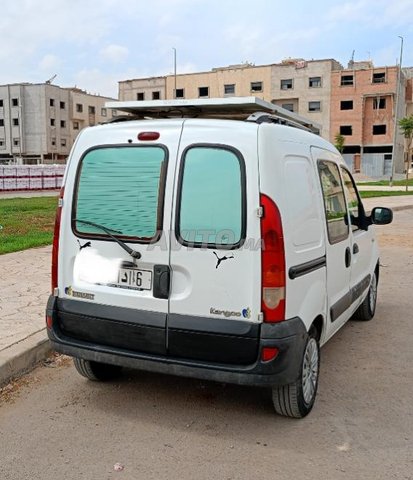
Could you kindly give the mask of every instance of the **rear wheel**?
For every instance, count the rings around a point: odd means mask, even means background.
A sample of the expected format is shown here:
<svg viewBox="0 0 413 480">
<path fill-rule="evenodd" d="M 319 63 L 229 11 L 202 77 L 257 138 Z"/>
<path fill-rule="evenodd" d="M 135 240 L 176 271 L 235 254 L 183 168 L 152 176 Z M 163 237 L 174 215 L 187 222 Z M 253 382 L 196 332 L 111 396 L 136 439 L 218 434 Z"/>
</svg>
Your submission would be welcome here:
<svg viewBox="0 0 413 480">
<path fill-rule="evenodd" d="M 122 368 L 118 366 L 106 364 L 98 362 L 86 360 L 79 358 L 73 358 L 74 363 L 75 367 L 79 374 L 91 380 L 96 381 L 105 381 L 112 380 L 116 378 L 120 375 Z"/>
<path fill-rule="evenodd" d="M 296 382 L 286 385 L 278 387 L 274 387 L 272 391 L 272 398 L 275 411 L 281 415 L 296 418 L 301 418 L 306 416 L 311 410 L 314 405 L 318 384 L 320 357 L 320 350 L 316 329 L 311 329 L 309 333 L 301 364 L 300 375 Z"/>
<path fill-rule="evenodd" d="M 353 319 L 364 321 L 370 321 L 374 316 L 376 307 L 377 297 L 377 291 L 378 281 L 376 273 L 374 271 L 371 281 L 370 287 L 367 295 L 363 302 L 356 311 L 353 316 Z"/>
</svg>

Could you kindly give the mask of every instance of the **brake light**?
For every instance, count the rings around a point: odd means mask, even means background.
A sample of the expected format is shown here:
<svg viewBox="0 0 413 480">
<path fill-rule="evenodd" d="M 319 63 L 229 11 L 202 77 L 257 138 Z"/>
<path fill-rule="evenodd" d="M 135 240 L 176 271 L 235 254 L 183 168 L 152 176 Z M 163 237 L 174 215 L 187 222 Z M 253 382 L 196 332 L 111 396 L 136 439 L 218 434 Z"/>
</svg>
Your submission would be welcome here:
<svg viewBox="0 0 413 480">
<path fill-rule="evenodd" d="M 261 218 L 261 230 L 262 248 L 261 257 L 262 279 L 262 311 L 265 322 L 278 322 L 285 319 L 285 308 L 286 304 L 285 299 L 286 288 L 285 265 L 285 257 L 283 233 L 282 223 L 280 213 L 276 205 L 267 195 L 260 194 L 260 202 L 263 209 L 263 215 Z"/>
<path fill-rule="evenodd" d="M 150 131 L 146 132 L 140 132 L 137 137 L 139 141 L 153 141 L 159 139 L 160 135 L 160 133 L 158 132 L 153 132 Z"/>
<path fill-rule="evenodd" d="M 58 264 L 59 244 L 60 230 L 61 216 L 63 204 L 64 188 L 63 186 L 60 191 L 57 210 L 56 211 L 53 242 L 52 255 L 51 283 L 52 295 L 54 290 L 58 285 Z"/>
</svg>

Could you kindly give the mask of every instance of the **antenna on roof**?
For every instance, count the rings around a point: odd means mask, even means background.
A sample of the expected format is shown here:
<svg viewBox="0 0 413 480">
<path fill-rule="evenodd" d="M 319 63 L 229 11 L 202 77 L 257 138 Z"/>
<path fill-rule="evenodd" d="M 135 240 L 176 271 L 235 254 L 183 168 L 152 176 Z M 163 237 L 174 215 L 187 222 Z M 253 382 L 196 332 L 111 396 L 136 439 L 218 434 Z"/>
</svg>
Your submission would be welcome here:
<svg viewBox="0 0 413 480">
<path fill-rule="evenodd" d="M 354 62 L 355 50 L 353 50 L 352 53 L 351 59 L 349 60 L 348 67 L 349 69 L 353 68 Z"/>
<path fill-rule="evenodd" d="M 49 84 L 50 85 L 57 76 L 57 74 L 54 74 L 52 77 L 45 81 L 45 84 Z"/>
</svg>

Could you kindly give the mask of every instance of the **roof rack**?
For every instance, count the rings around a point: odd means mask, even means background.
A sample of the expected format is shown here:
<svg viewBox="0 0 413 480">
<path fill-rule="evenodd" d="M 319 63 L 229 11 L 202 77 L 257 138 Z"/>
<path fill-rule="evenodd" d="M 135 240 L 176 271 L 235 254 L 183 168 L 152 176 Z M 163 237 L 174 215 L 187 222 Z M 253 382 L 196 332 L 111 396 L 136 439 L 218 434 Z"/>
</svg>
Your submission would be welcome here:
<svg viewBox="0 0 413 480">
<path fill-rule="evenodd" d="M 181 100 L 177 99 L 171 100 L 137 101 L 106 102 L 106 108 L 128 113 L 133 115 L 128 119 L 159 118 L 185 117 L 196 118 L 212 118 L 242 120 L 259 123 L 268 122 L 291 126 L 319 134 L 321 129 L 320 125 L 304 118 L 279 106 L 255 97 L 231 97 L 229 98 L 217 98 Z"/>
</svg>

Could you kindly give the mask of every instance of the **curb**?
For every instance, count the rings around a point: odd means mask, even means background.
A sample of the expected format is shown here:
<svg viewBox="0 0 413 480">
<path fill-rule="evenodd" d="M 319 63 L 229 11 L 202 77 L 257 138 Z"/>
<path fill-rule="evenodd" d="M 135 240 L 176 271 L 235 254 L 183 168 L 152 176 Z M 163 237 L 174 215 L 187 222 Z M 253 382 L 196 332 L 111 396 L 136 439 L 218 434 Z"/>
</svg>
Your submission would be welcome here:
<svg viewBox="0 0 413 480">
<path fill-rule="evenodd" d="M 394 211 L 398 211 L 412 209 L 413 207 L 413 205 L 406 205 L 402 206 L 397 206 L 390 208 Z"/>
<path fill-rule="evenodd" d="M 12 379 L 25 373 L 32 369 L 39 362 L 45 359 L 51 353 L 52 349 L 46 333 L 45 328 L 24 339 L 0 351 L 0 387 L 7 383 Z"/>
</svg>

